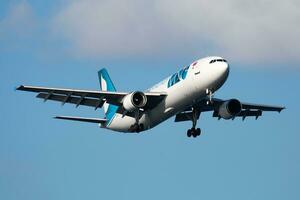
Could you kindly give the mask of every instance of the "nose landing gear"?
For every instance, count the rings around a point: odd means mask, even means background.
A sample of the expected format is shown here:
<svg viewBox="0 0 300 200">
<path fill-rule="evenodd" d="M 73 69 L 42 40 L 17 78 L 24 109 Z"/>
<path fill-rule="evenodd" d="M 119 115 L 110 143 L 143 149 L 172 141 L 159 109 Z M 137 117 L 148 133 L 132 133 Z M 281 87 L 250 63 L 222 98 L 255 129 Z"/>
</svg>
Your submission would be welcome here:
<svg viewBox="0 0 300 200">
<path fill-rule="evenodd" d="M 214 94 L 212 89 L 208 89 L 207 87 L 206 91 L 206 94 L 209 99 L 206 103 L 208 104 L 206 105 L 212 105 L 213 103 L 213 98 Z"/>
</svg>

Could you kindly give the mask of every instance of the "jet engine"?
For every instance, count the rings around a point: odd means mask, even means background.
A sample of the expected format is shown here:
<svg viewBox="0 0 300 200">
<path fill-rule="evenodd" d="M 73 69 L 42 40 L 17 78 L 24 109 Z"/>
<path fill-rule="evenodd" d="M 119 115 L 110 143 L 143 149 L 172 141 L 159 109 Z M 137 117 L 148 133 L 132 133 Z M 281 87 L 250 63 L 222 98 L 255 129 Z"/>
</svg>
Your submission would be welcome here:
<svg viewBox="0 0 300 200">
<path fill-rule="evenodd" d="M 241 112 L 242 108 L 242 106 L 239 100 L 235 99 L 233 99 L 223 102 L 219 108 L 218 113 L 221 118 L 226 119 L 230 119 L 237 115 Z"/>
<path fill-rule="evenodd" d="M 125 96 L 123 100 L 123 105 L 124 109 L 130 112 L 135 110 L 139 108 L 141 108 L 145 106 L 147 102 L 147 98 L 145 94 L 144 93 L 139 91 L 135 91 Z"/>
</svg>

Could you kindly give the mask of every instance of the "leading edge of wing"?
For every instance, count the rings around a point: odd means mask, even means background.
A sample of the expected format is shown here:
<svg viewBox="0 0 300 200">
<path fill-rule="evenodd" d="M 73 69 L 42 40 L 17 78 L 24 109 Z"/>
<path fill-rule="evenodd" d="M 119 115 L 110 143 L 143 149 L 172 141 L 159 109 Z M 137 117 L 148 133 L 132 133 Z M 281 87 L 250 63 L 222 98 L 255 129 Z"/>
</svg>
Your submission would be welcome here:
<svg viewBox="0 0 300 200">
<path fill-rule="evenodd" d="M 253 109 L 257 110 L 266 111 L 275 111 L 280 112 L 284 109 L 286 109 L 286 107 L 282 106 L 271 105 L 261 104 L 250 103 L 244 102 L 240 102 L 242 106 L 242 109 L 249 110 Z M 217 106 L 219 106 L 227 100 L 217 99 L 219 98 L 212 98 L 213 102 L 217 104 Z"/>
<path fill-rule="evenodd" d="M 122 92 L 106 91 L 85 90 L 76 89 L 64 88 L 54 88 L 46 87 L 32 86 L 20 85 L 20 86 L 16 88 L 16 90 L 34 92 L 51 92 L 60 94 L 64 94 L 67 92 L 72 92 L 73 94 L 80 93 L 79 95 L 80 95 L 83 93 L 104 95 L 107 94 L 115 95 L 113 94 L 120 95 L 124 96 L 130 93 L 126 92 Z M 167 93 L 163 92 L 145 92 L 145 95 L 150 96 L 154 96 L 152 97 L 159 96 L 167 96 Z"/>
<path fill-rule="evenodd" d="M 61 94 L 65 94 L 68 92 L 69 92 L 75 95 L 76 95 L 77 92 L 79 96 L 80 95 L 83 93 L 91 94 L 95 94 L 97 96 L 95 96 L 96 98 L 103 95 L 108 94 L 115 94 L 122 95 L 126 95 L 129 93 L 123 92 L 116 92 L 104 91 L 86 90 L 73 89 L 65 88 L 56 88 L 44 87 L 32 86 L 20 85 L 20 86 L 16 88 L 16 90 L 34 92 L 50 92 Z"/>
</svg>

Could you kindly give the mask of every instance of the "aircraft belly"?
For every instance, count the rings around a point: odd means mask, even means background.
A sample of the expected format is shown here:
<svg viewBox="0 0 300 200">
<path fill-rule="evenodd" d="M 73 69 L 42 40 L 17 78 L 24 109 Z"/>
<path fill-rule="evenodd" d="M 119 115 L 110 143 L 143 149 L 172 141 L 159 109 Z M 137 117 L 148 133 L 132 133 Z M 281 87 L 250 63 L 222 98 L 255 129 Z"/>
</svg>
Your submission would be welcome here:
<svg viewBox="0 0 300 200">
<path fill-rule="evenodd" d="M 128 132 L 129 127 L 133 124 L 135 123 L 135 119 L 131 117 L 127 116 L 122 116 L 122 114 L 118 114 L 118 112 L 114 117 L 112 121 L 107 128 L 115 131 L 124 132 Z"/>
<path fill-rule="evenodd" d="M 111 123 L 107 128 L 113 130 L 121 132 L 131 132 L 133 131 L 130 131 L 130 127 L 136 122 L 135 118 L 128 116 L 122 116 L 122 114 L 117 113 L 113 119 Z M 139 124 L 143 124 L 144 128 L 144 130 L 146 130 L 150 128 L 150 124 L 149 117 L 147 113 L 144 113 L 139 120 Z"/>
</svg>

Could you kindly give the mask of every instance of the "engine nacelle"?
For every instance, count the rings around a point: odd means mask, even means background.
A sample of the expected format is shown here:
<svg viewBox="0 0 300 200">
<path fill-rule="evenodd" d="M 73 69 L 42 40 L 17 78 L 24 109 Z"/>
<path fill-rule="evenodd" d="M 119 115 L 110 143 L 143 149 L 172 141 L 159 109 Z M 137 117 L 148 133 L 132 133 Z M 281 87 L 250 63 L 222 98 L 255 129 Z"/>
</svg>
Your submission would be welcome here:
<svg viewBox="0 0 300 200">
<path fill-rule="evenodd" d="M 237 115 L 241 112 L 242 108 L 241 102 L 236 99 L 230 99 L 232 100 L 225 101 L 219 108 L 218 113 L 221 118 L 226 119 L 230 119 Z"/>
<path fill-rule="evenodd" d="M 139 91 L 135 91 L 125 96 L 123 100 L 123 105 L 124 109 L 130 112 L 135 110 L 139 108 L 141 108 L 145 106 L 147 102 L 147 98 L 145 94 L 144 93 Z"/>
</svg>

